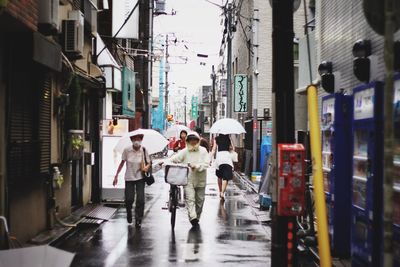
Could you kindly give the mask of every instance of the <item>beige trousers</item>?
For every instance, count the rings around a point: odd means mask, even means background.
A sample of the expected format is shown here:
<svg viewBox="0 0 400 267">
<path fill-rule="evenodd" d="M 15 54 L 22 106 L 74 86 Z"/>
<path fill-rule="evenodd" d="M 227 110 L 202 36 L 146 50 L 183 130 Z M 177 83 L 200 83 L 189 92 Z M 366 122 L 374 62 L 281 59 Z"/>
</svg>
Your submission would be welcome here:
<svg viewBox="0 0 400 267">
<path fill-rule="evenodd" d="M 205 187 L 194 187 L 194 185 L 190 183 L 188 185 L 184 187 L 186 206 L 186 207 L 188 211 L 189 220 L 197 219 L 199 220 L 201 215 L 204 202 L 205 198 Z"/>
</svg>

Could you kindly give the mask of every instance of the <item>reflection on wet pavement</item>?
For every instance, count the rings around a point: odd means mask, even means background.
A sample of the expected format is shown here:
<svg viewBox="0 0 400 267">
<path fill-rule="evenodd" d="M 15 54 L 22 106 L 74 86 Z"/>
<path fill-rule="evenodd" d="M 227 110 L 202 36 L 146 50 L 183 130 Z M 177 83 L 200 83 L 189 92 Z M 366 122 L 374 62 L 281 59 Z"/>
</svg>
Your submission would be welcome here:
<svg viewBox="0 0 400 267">
<path fill-rule="evenodd" d="M 72 266 L 204 266 L 235 266 L 239 265 L 270 266 L 270 237 L 256 219 L 241 192 L 237 187 L 230 185 L 225 202 L 220 202 L 219 197 L 214 194 L 218 191 L 215 178 L 211 177 L 208 181 L 207 194 L 202 217 L 200 221 L 200 229 L 192 229 L 187 216 L 185 208 L 180 208 L 177 212 L 177 219 L 175 233 L 170 230 L 170 213 L 164 209 L 168 196 L 169 185 L 164 184 L 162 177 L 156 184 L 146 188 L 147 199 L 146 206 L 146 213 L 141 231 L 126 223 L 126 212 L 124 208 L 120 208 L 114 217 L 95 231 L 89 228 L 81 229 L 76 233 L 67 238 L 59 247 L 77 254 Z"/>
</svg>

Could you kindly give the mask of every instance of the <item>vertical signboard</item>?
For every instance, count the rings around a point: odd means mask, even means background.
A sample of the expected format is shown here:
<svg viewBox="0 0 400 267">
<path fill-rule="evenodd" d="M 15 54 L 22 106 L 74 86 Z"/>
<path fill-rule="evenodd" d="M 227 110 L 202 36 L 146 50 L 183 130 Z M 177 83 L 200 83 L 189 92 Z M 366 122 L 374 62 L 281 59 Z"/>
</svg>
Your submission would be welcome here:
<svg viewBox="0 0 400 267">
<path fill-rule="evenodd" d="M 227 79 L 221 79 L 220 82 L 220 88 L 222 96 L 222 97 L 226 97 L 227 95 Z"/>
<path fill-rule="evenodd" d="M 234 112 L 247 112 L 248 108 L 247 105 L 248 85 L 248 79 L 246 75 L 242 74 L 239 74 L 234 76 Z"/>
<path fill-rule="evenodd" d="M 124 66 L 123 71 L 123 80 L 122 85 L 123 89 L 122 100 L 122 114 L 127 116 L 134 117 L 135 113 L 135 73 L 131 70 Z"/>
<path fill-rule="evenodd" d="M 191 112 L 192 110 L 191 115 L 192 119 L 195 120 L 198 118 L 198 97 L 194 96 L 192 96 L 192 105 Z"/>
</svg>

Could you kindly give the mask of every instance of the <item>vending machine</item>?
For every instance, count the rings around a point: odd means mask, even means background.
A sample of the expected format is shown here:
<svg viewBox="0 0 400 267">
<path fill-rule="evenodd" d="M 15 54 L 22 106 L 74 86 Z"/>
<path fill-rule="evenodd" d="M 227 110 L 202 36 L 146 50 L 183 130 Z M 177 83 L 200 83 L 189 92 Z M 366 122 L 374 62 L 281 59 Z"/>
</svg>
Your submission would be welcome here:
<svg viewBox="0 0 400 267">
<path fill-rule="evenodd" d="M 353 90 L 353 138 L 353 161 L 352 194 L 352 231 L 351 235 L 352 261 L 352 266 L 369 267 L 381 266 L 382 258 L 382 235 L 383 231 L 382 218 L 383 164 L 383 83 L 379 82 L 373 82 L 368 84 L 357 87 Z"/>
<path fill-rule="evenodd" d="M 353 97 L 343 92 L 340 92 L 327 96 L 322 99 L 322 114 L 321 119 L 323 168 L 324 182 L 328 214 L 329 231 L 332 253 L 334 256 L 345 257 L 349 257 L 351 250 L 350 242 L 351 222 L 351 191 L 352 169 L 352 144 L 353 140 L 352 131 L 353 103 Z"/>
<path fill-rule="evenodd" d="M 394 152 L 394 188 L 393 219 L 394 226 L 393 227 L 393 249 L 394 267 L 400 267 L 400 74 L 395 76 L 394 97 Z"/>
<path fill-rule="evenodd" d="M 305 155 L 305 150 L 303 144 L 278 144 L 278 175 L 279 177 L 278 194 L 279 199 L 277 212 L 279 216 L 299 216 L 303 215 L 305 208 Z"/>
</svg>

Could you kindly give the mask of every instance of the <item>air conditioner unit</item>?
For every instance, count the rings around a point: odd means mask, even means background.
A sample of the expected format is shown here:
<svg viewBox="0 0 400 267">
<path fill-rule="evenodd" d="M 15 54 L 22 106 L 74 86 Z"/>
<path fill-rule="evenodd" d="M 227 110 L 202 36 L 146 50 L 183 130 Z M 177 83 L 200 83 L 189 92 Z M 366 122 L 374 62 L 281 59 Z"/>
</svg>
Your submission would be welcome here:
<svg viewBox="0 0 400 267">
<path fill-rule="evenodd" d="M 48 0 L 46 1 L 38 1 L 39 5 L 39 9 L 38 26 L 40 31 L 45 34 L 55 34 L 58 32 L 59 28 L 58 20 L 59 4 L 59 0 Z"/>
<path fill-rule="evenodd" d="M 69 12 L 68 19 L 63 21 L 63 25 L 64 47 L 64 51 L 67 53 L 71 53 L 82 54 L 84 45 L 84 15 L 79 11 L 75 10 Z"/>
</svg>

